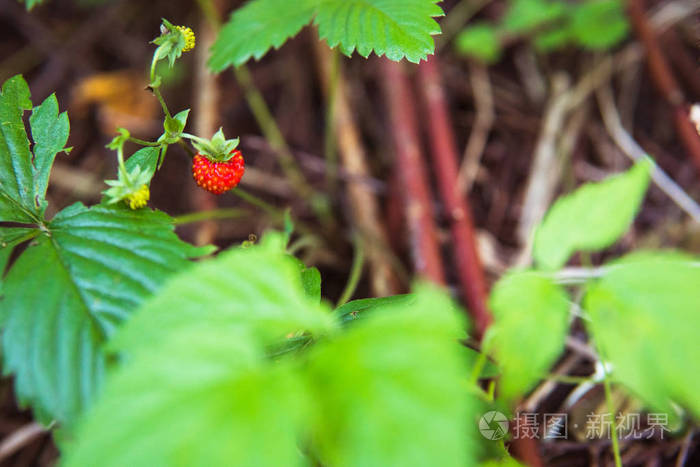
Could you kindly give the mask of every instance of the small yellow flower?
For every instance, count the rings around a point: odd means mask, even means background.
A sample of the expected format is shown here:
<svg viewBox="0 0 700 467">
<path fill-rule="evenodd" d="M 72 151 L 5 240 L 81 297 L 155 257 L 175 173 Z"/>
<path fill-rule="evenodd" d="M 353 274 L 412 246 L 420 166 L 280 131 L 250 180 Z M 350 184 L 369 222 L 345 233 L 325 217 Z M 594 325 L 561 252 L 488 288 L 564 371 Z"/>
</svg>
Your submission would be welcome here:
<svg viewBox="0 0 700 467">
<path fill-rule="evenodd" d="M 195 47 L 195 35 L 191 28 L 184 26 L 176 26 L 177 29 L 184 35 L 185 39 L 185 46 L 182 50 L 182 52 L 187 52 L 191 50 Z"/>
<path fill-rule="evenodd" d="M 127 196 L 125 201 L 132 210 L 138 209 L 146 206 L 148 201 L 150 198 L 150 192 L 148 186 L 144 184 L 135 192 Z"/>
</svg>

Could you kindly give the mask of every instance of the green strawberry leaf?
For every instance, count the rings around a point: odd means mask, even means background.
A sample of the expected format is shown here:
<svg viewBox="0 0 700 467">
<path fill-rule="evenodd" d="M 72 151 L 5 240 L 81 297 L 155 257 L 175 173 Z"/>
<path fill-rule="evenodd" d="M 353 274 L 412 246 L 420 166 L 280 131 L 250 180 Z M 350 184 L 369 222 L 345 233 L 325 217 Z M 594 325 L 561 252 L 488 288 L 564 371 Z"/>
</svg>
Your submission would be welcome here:
<svg viewBox="0 0 700 467">
<path fill-rule="evenodd" d="M 63 150 L 68 137 L 69 124 L 66 112 L 58 114 L 58 105 L 54 95 L 49 96 L 42 104 L 34 109 L 30 118 L 30 124 L 34 141 L 34 155 L 30 150 L 30 145 L 22 118 L 24 111 L 32 108 L 29 89 L 22 75 L 17 75 L 4 82 L 0 96 L 0 183 L 0 221 L 7 221 L 34 224 L 42 223 L 46 206 L 45 195 L 51 166 L 57 153 Z"/>
<path fill-rule="evenodd" d="M 34 198 L 32 164 L 32 157 L 22 118 L 23 112 L 32 108 L 28 86 L 21 75 L 8 79 L 3 85 L 0 97 L 0 158 L 0 221 L 11 221 L 25 223 L 36 223 L 41 221 Z"/>
<path fill-rule="evenodd" d="M 39 230 L 32 228 L 24 228 L 18 227 L 6 228 L 2 227 L 0 230 L 0 300 L 2 300 L 2 294 L 3 276 L 15 247 L 29 240 L 39 234 Z"/>
<path fill-rule="evenodd" d="M 134 351 L 142 348 L 148 353 L 152 342 L 157 341 L 174 329 L 201 320 L 231 328 L 242 327 L 248 329 L 265 345 L 273 344 L 291 333 L 306 331 L 316 334 L 322 334 L 334 329 L 334 322 L 324 306 L 305 292 L 297 263 L 293 258 L 285 254 L 283 235 L 275 233 L 266 235 L 259 244 L 245 248 L 239 247 L 220 254 L 215 260 L 200 263 L 186 273 L 175 277 L 129 321 L 129 325 L 118 336 L 115 341 L 116 346 Z"/>
<path fill-rule="evenodd" d="M 700 399 L 696 393 L 700 383 L 700 348 L 698 342 L 700 291 L 700 258 L 674 252 L 636 252 L 610 264 L 604 276 L 589 286 L 583 304 L 591 317 L 587 325 L 604 359 L 611 362 L 613 379 L 628 388 L 652 408 L 664 411 L 674 417 L 673 402 L 689 409 L 695 418 L 700 418 Z"/>
<path fill-rule="evenodd" d="M 344 322 L 358 319 L 363 313 L 380 309 L 385 306 L 394 304 L 407 306 L 414 303 L 415 297 L 411 294 L 383 297 L 362 299 L 351 301 L 335 309 L 332 313 Z"/>
<path fill-rule="evenodd" d="M 563 351 L 565 338 L 568 330 L 568 298 L 563 289 L 544 276 L 532 271 L 516 271 L 506 275 L 496 284 L 491 294 L 490 304 L 494 319 L 484 340 L 484 345 L 489 353 L 493 353 L 502 371 L 501 379 L 499 385 L 499 396 L 508 403 L 514 402 L 516 398 L 524 394 L 539 380 L 546 375 L 548 370 Z"/>
<path fill-rule="evenodd" d="M 320 272 L 316 267 L 305 267 L 301 272 L 302 283 L 307 296 L 316 302 L 320 302 L 321 298 L 321 281 L 322 283 Z"/>
<path fill-rule="evenodd" d="M 3 327 L 2 352 L 4 374 L 15 374 L 15 390 L 22 406 L 31 404 L 38 419 L 45 424 L 55 419 L 68 427 L 91 401 L 100 385 L 104 373 L 105 357 L 102 348 L 104 342 L 144 299 L 158 289 L 170 274 L 190 267 L 187 259 L 206 253 L 209 249 L 197 249 L 179 240 L 174 233 L 171 219 L 165 214 L 145 209 L 134 211 L 123 208 L 97 206 L 89 209 L 79 203 L 62 210 L 49 224 L 45 231 L 39 231 L 8 272 L 3 285 L 3 297 L 0 303 L 0 323 Z M 29 232 L 13 230 L 15 237 Z"/>
<path fill-rule="evenodd" d="M 64 150 L 68 138 L 70 127 L 67 112 L 59 113 L 58 103 L 54 93 L 39 106 L 34 109 L 30 118 L 31 131 L 34 142 L 33 150 L 34 156 L 33 165 L 34 193 L 40 205 L 42 218 L 47 204 L 45 197 L 49 180 L 50 171 L 57 153 Z"/>
<path fill-rule="evenodd" d="M 258 60 L 267 53 L 270 48 L 279 48 L 288 39 L 294 36 L 306 25 L 312 20 L 316 7 L 317 0 L 252 0 L 233 12 L 229 21 L 223 26 L 212 48 L 212 54 L 208 64 L 214 72 L 219 72 L 230 66 L 239 66 L 248 61 L 251 57 Z"/>
<path fill-rule="evenodd" d="M 284 234 L 266 235 L 261 244 L 230 250 L 174 278 L 125 325 L 109 346 L 123 355 L 122 364 L 109 379 L 103 393 L 78 426 L 74 444 L 69 444 L 64 458 L 65 466 L 98 465 L 309 465 L 301 453 L 308 451 L 314 458 L 340 460 L 332 465 L 426 465 L 432 461 L 440 465 L 473 465 L 478 400 L 463 379 L 470 371 L 458 340 L 465 335 L 460 317 L 445 294 L 430 290 L 418 290 L 415 307 L 388 307 L 339 336 L 327 321 L 328 314 L 306 296 L 295 264 L 284 251 Z M 285 339 L 287 333 L 305 329 L 328 332 L 309 353 L 289 352 L 271 359 L 271 341 L 308 344 L 308 337 Z M 174 293 L 183 298 L 173 314 Z"/>
<path fill-rule="evenodd" d="M 320 39 L 325 39 L 331 48 L 338 46 L 345 55 L 350 56 L 355 50 L 366 59 L 373 50 L 378 57 L 384 55 L 391 60 L 398 61 L 404 58 L 411 62 L 417 63 L 425 59 L 434 52 L 434 41 L 432 36 L 441 33 L 439 24 L 432 18 L 445 15 L 437 4 L 439 0 L 320 0 L 317 15 L 314 22 L 318 27 Z"/>
<path fill-rule="evenodd" d="M 302 458 L 296 443 L 301 431 L 300 425 L 307 408 L 308 400 L 299 379 L 287 365 L 265 361 L 263 353 L 249 334 L 216 322 L 192 320 L 189 326 L 170 328 L 157 339 L 148 343 L 150 350 L 131 357 L 122 368 L 109 379 L 104 392 L 77 430 L 75 443 L 67 447 L 63 464 L 67 467 L 89 465 L 147 467 L 156 465 L 263 466 L 302 466 Z"/>
<path fill-rule="evenodd" d="M 606 248 L 618 240 L 630 226 L 644 197 L 649 183 L 651 166 L 647 160 L 636 164 L 626 172 L 599 183 L 587 183 L 572 193 L 557 200 L 536 230 L 533 254 L 538 266 L 548 269 L 557 269 L 564 265 L 572 254 L 578 251 L 596 251 Z"/>
<path fill-rule="evenodd" d="M 163 289 L 143 306 L 110 343 L 110 349 L 124 353 L 126 363 L 109 382 L 104 393 L 78 430 L 78 443 L 68 451 L 66 466 L 92 464 L 150 466 L 155 464 L 256 465 L 298 465 L 302 460 L 295 442 L 301 432 L 299 424 L 309 402 L 295 367 L 286 361 L 273 360 L 266 357 L 273 344 L 294 339 L 284 339 L 288 334 L 306 330 L 316 334 L 332 331 L 334 324 L 328 311 L 305 293 L 296 261 L 284 252 L 285 241 L 283 234 L 267 234 L 258 245 L 232 249 L 171 279 Z"/>
<path fill-rule="evenodd" d="M 454 466 L 475 465 L 472 431 L 475 427 L 474 402 L 464 378 L 470 371 L 458 340 L 466 335 L 460 315 L 446 295 L 425 286 L 416 290 L 414 306 L 388 305 L 355 324 L 333 339 L 320 342 L 308 355 L 305 371 L 316 409 L 313 413 L 311 438 L 321 465 L 391 465 L 412 466 L 427 465 Z"/>
<path fill-rule="evenodd" d="M 434 43 L 432 35 L 441 33 L 439 26 L 433 17 L 442 16 L 444 11 L 436 5 L 439 0 L 303 0 L 292 2 L 285 0 L 251 0 L 232 14 L 230 20 L 222 29 L 213 47 L 209 66 L 215 71 L 221 71 L 230 66 L 240 66 L 251 58 L 260 59 L 271 47 L 278 48 L 288 39 L 294 36 L 313 19 L 318 28 L 320 39 L 326 39 L 330 47 L 339 46 L 341 51 L 348 56 L 356 50 L 361 56 L 368 57 L 373 50 L 378 56 L 385 55 L 390 59 L 397 61 L 404 58 L 413 62 L 418 62 L 434 52 Z"/>
</svg>

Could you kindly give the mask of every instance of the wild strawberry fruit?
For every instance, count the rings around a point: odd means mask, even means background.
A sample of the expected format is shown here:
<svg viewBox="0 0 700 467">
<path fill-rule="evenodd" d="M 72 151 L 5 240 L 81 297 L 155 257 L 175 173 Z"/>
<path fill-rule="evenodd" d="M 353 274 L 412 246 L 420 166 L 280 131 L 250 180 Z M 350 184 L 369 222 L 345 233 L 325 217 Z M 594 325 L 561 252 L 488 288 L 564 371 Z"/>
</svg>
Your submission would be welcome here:
<svg viewBox="0 0 700 467">
<path fill-rule="evenodd" d="M 239 150 L 233 150 L 231 158 L 226 161 L 214 161 L 201 154 L 195 155 L 193 159 L 192 172 L 194 179 L 199 186 L 215 194 L 221 194 L 230 190 L 238 185 L 245 171 L 244 160 Z"/>
</svg>

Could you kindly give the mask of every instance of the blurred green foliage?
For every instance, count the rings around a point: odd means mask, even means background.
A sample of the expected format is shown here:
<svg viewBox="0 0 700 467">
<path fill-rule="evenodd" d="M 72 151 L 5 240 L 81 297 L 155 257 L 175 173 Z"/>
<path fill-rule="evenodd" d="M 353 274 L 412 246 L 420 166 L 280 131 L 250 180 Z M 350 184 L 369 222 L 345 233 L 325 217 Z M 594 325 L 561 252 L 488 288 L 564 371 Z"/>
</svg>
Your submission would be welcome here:
<svg viewBox="0 0 700 467">
<path fill-rule="evenodd" d="M 590 50 L 603 50 L 613 47 L 626 37 L 629 27 L 624 11 L 622 0 L 578 0 L 570 2 L 562 0 L 512 0 L 506 12 L 500 22 L 495 24 L 477 23 L 470 25 L 463 30 L 457 38 L 456 47 L 459 52 L 487 63 L 493 63 L 498 61 L 506 44 L 516 38 L 525 38 L 531 40 L 535 48 L 542 52 L 550 52 L 571 45 Z"/>
</svg>

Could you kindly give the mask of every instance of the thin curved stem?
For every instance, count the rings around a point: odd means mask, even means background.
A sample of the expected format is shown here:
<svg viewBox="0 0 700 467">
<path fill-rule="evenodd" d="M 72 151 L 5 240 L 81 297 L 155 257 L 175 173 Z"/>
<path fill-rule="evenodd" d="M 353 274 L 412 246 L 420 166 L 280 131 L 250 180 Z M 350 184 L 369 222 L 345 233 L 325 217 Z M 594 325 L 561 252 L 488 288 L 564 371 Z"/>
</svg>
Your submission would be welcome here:
<svg viewBox="0 0 700 467">
<path fill-rule="evenodd" d="M 605 371 L 605 377 L 603 381 L 607 408 L 613 418 L 613 420 L 610 426 L 612 442 L 612 446 L 616 467 L 622 467 L 621 457 L 619 443 L 616 426 L 614 418 L 614 406 L 612 398 L 612 393 L 607 368 Z M 604 362 L 602 366 L 606 366 Z"/>
<path fill-rule="evenodd" d="M 364 248 L 361 240 L 359 236 L 355 236 L 354 243 L 354 255 L 349 277 L 348 281 L 336 305 L 337 308 L 348 302 L 355 292 L 360 279 L 361 279 L 364 262 Z"/>
<path fill-rule="evenodd" d="M 250 214 L 248 210 L 236 208 L 223 208 L 221 209 L 217 209 L 192 213 L 179 216 L 173 218 L 173 225 L 181 225 L 205 221 L 212 220 L 217 220 L 236 219 Z"/>
</svg>

